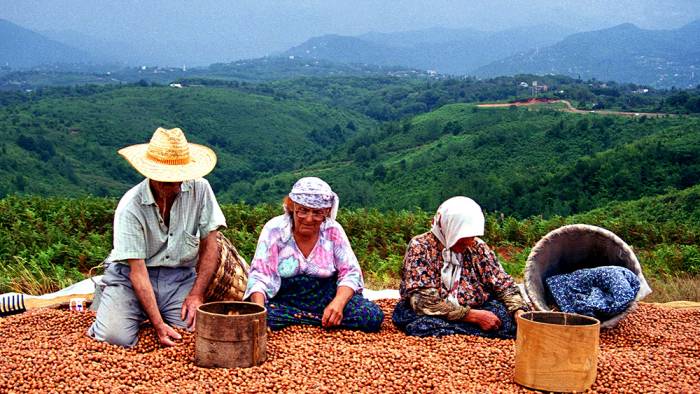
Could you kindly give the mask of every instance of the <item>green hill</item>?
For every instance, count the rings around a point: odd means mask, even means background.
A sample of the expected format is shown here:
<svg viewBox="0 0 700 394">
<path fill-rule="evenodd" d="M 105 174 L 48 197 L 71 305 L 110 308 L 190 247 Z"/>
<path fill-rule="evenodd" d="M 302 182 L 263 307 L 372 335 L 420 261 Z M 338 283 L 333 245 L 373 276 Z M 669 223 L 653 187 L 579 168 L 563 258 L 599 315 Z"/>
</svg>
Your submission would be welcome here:
<svg viewBox="0 0 700 394">
<path fill-rule="evenodd" d="M 157 126 L 182 127 L 192 141 L 211 145 L 219 155 L 219 165 L 209 178 L 222 201 L 246 201 L 250 203 L 278 201 L 297 177 L 315 173 L 329 180 L 349 206 L 371 206 L 385 209 L 421 207 L 430 210 L 450 195 L 467 194 L 477 199 L 487 208 L 519 216 L 565 214 L 587 211 L 612 201 L 622 201 L 662 193 L 671 188 L 682 189 L 698 183 L 699 126 L 697 117 L 635 118 L 561 113 L 556 106 L 486 109 L 455 101 L 518 97 L 517 78 L 499 78 L 487 81 L 463 80 L 432 81 L 375 76 L 359 77 L 303 78 L 254 84 L 235 81 L 203 80 L 180 89 L 160 86 L 86 86 L 42 89 L 31 93 L 9 92 L 0 94 L 0 165 L 0 196 L 16 192 L 45 195 L 75 196 L 88 194 L 118 196 L 140 178 L 115 152 L 119 147 L 146 141 Z M 546 83 L 560 83 L 572 96 L 611 97 L 626 102 L 637 96 L 632 86 L 591 87 L 573 79 L 549 77 Z M 644 107 L 680 109 L 697 99 L 693 91 L 661 92 L 637 103 Z"/>
<path fill-rule="evenodd" d="M 305 169 L 305 173 L 317 174 L 332 183 L 347 205 L 356 206 L 372 206 L 387 209 L 420 207 L 430 211 L 447 197 L 460 194 L 472 196 L 490 211 L 500 211 L 522 217 L 533 215 L 567 215 L 592 209 L 613 201 L 624 201 L 662 193 L 669 189 L 682 189 L 700 183 L 700 119 L 685 117 L 651 119 L 562 113 L 547 107 L 536 109 L 484 109 L 465 104 L 452 104 L 413 118 L 400 126 L 390 124 L 373 133 L 361 133 L 347 142 L 338 160 L 319 163 Z M 258 195 L 276 182 L 285 184 L 300 174 L 293 172 L 257 182 L 252 194 Z M 281 189 L 268 195 L 276 200 L 285 191 Z"/>
<path fill-rule="evenodd" d="M 222 199 L 238 199 L 237 195 L 226 192 L 248 184 L 250 180 L 274 173 L 296 169 L 326 156 L 331 149 L 358 131 L 373 129 L 376 122 L 360 114 L 307 101 L 285 100 L 223 88 L 193 88 L 146 87 L 131 86 L 120 88 L 73 89 L 72 94 L 56 95 L 26 102 L 16 102 L 0 108 L 0 195 L 16 192 L 46 195 L 76 196 L 81 195 L 119 195 L 140 178 L 115 151 L 129 144 L 146 142 L 157 127 L 181 127 L 191 141 L 211 146 L 219 154 L 217 168 L 209 178 Z"/>
</svg>

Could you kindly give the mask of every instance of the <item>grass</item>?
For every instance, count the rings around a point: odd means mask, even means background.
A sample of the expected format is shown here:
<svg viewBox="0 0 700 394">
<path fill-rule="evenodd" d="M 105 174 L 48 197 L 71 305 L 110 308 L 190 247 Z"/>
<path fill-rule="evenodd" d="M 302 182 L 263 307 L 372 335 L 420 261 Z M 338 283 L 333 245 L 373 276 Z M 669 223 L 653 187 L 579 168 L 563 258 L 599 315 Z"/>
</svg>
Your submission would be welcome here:
<svg viewBox="0 0 700 394">
<path fill-rule="evenodd" d="M 651 277 L 646 279 L 653 291 L 648 297 L 643 300 L 646 302 L 656 302 L 687 301 L 700 302 L 700 275 L 685 275 L 679 276 L 675 275 L 662 278 Z"/>
<path fill-rule="evenodd" d="M 607 209 L 567 218 L 557 217 L 549 219 L 534 217 L 520 220 L 495 214 L 487 215 L 486 240 L 498 256 L 505 270 L 518 281 L 522 283 L 524 266 L 531 248 L 545 233 L 573 221 L 599 225 L 616 233 L 633 247 L 654 292 L 648 300 L 659 302 L 683 300 L 700 301 L 700 249 L 696 207 L 700 190 L 696 187 L 691 190 L 671 194 L 663 197 L 622 204 L 615 210 Z M 0 292 L 20 292 L 36 295 L 56 291 L 90 275 L 89 270 L 100 263 L 111 249 L 112 222 L 116 201 L 112 199 L 92 198 L 73 199 L 11 196 L 0 200 Z M 364 273 L 366 287 L 374 289 L 399 287 L 403 256 L 407 243 L 413 236 L 428 230 L 432 214 L 422 210 L 382 212 L 374 209 L 341 209 L 339 220 L 343 225 Z M 262 204 L 254 206 L 238 203 L 221 205 L 229 227 L 224 232 L 247 261 L 251 260 L 262 225 L 270 218 L 280 213 L 279 204 Z"/>
<path fill-rule="evenodd" d="M 51 293 L 57 291 L 70 285 L 77 281 L 82 279 L 83 275 L 75 268 L 67 268 L 60 265 L 43 266 L 39 264 L 33 259 L 25 259 L 15 255 L 16 264 L 3 266 L 0 270 L 0 285 L 5 291 L 37 295 Z"/>
</svg>

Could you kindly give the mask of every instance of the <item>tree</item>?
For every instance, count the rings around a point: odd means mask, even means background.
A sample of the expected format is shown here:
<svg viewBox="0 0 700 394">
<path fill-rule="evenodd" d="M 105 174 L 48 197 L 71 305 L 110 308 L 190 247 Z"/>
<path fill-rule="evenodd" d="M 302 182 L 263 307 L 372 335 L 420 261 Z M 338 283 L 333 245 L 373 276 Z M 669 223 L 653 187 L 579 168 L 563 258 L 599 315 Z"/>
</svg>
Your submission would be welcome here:
<svg viewBox="0 0 700 394">
<path fill-rule="evenodd" d="M 369 150 L 368 148 L 364 146 L 360 146 L 355 152 L 355 159 L 358 163 L 363 164 L 370 160 L 370 156 Z"/>
<path fill-rule="evenodd" d="M 685 104 L 685 107 L 689 112 L 694 113 L 700 113 L 700 96 L 693 96 L 689 98 Z"/>
<path fill-rule="evenodd" d="M 452 120 L 446 123 L 443 129 L 444 133 L 450 133 L 454 135 L 456 135 L 460 134 L 463 130 L 463 128 L 461 124 L 457 121 Z"/>
<path fill-rule="evenodd" d="M 26 180 L 23 175 L 16 175 L 14 180 L 15 186 L 18 191 L 25 191 L 26 185 L 27 185 Z"/>
<path fill-rule="evenodd" d="M 384 165 L 380 163 L 380 164 L 376 166 L 373 172 L 374 177 L 380 180 L 384 180 L 386 176 L 387 173 L 386 169 Z"/>
</svg>

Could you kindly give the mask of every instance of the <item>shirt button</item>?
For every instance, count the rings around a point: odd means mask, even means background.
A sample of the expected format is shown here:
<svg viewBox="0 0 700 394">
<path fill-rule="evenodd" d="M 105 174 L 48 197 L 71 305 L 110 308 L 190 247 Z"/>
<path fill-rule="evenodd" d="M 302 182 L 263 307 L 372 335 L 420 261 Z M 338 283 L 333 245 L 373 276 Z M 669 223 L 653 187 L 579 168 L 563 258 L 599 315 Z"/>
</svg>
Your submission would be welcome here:
<svg viewBox="0 0 700 394">
<path fill-rule="evenodd" d="M 171 233 L 168 235 L 172 237 L 174 235 Z"/>
<path fill-rule="evenodd" d="M 166 255 L 165 258 L 168 259 L 170 258 L 169 255 Z"/>
</svg>

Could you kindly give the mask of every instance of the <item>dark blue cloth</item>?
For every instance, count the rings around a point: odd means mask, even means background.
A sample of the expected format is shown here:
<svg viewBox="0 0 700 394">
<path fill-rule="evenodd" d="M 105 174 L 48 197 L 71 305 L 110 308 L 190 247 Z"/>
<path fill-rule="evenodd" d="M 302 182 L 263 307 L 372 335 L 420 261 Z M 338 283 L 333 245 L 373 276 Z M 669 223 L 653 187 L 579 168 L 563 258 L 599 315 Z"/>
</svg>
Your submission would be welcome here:
<svg viewBox="0 0 700 394">
<path fill-rule="evenodd" d="M 290 325 L 301 324 L 320 326 L 325 308 L 335 297 L 337 290 L 337 280 L 335 276 L 328 278 L 320 278 L 304 275 L 282 279 L 281 286 L 275 297 L 269 300 L 266 304 L 268 312 L 267 318 L 268 326 L 273 330 L 279 330 Z M 338 328 L 354 329 L 369 332 L 376 332 L 380 330 L 384 315 L 380 307 L 376 304 L 366 299 L 361 294 L 354 294 L 343 310 L 343 318 Z"/>
<path fill-rule="evenodd" d="M 618 266 L 603 266 L 595 268 L 582 269 L 566 274 L 554 275 L 545 279 L 546 286 L 560 310 L 564 312 L 575 313 L 602 319 L 607 319 L 625 311 L 634 300 L 640 288 L 640 281 L 633 272 L 626 268 Z"/>
<path fill-rule="evenodd" d="M 493 312 L 501 321 L 501 326 L 499 330 L 495 331 L 484 331 L 478 325 L 465 322 L 448 321 L 438 317 L 417 314 L 410 306 L 407 300 L 400 300 L 397 304 L 392 315 L 392 319 L 397 328 L 409 335 L 419 337 L 452 335 L 457 334 L 474 335 L 492 338 L 515 338 L 516 329 L 516 325 L 514 320 L 503 303 L 495 299 L 491 299 L 477 308 Z"/>
</svg>

